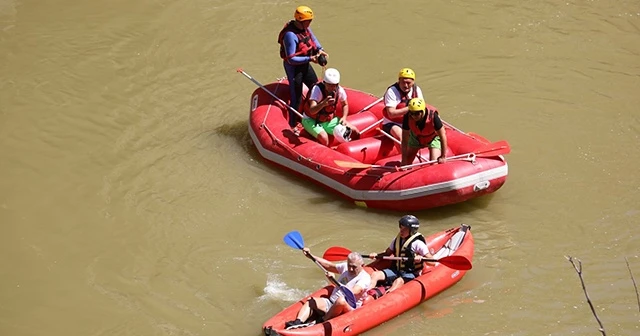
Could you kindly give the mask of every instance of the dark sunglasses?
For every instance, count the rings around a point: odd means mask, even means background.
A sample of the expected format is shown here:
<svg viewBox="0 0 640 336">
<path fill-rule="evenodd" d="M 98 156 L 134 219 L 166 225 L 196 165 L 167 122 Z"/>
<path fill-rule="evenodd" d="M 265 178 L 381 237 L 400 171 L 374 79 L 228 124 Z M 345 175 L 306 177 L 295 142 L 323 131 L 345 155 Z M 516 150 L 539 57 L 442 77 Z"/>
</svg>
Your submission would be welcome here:
<svg viewBox="0 0 640 336">
<path fill-rule="evenodd" d="M 417 116 L 421 115 L 424 111 L 410 111 L 409 114 L 411 116 Z"/>
</svg>

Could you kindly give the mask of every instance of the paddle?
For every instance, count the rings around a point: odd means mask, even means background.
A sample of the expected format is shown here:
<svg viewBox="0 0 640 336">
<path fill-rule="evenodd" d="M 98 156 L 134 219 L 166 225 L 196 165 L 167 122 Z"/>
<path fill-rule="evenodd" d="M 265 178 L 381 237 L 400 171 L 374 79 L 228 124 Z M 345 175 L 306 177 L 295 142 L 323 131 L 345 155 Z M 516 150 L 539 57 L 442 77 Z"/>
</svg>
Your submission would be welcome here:
<svg viewBox="0 0 640 336">
<path fill-rule="evenodd" d="M 393 141 L 397 144 L 400 145 L 402 144 L 400 140 L 394 137 L 390 134 L 379 128 L 377 130 L 385 136 Z M 417 156 L 421 162 L 424 162 L 429 160 L 424 159 L 424 157 L 420 154 L 420 150 L 418 150 L 417 155 Z"/>
<path fill-rule="evenodd" d="M 291 231 L 284 236 L 284 242 L 288 245 L 294 248 L 302 250 L 304 247 L 304 241 L 302 235 L 297 231 Z M 332 283 L 338 289 L 343 292 L 345 299 L 350 306 L 355 309 L 357 300 L 356 300 L 355 296 L 351 290 L 345 286 L 341 285 L 334 277 L 328 276 L 327 277 Z M 319 267 L 324 271 L 327 276 L 330 273 L 309 253 L 304 253 Z"/>
<path fill-rule="evenodd" d="M 377 121 L 364 129 L 359 133 L 362 134 L 363 134 L 379 124 L 383 122 L 383 119 L 381 119 Z"/>
<path fill-rule="evenodd" d="M 452 160 L 464 160 L 475 161 L 475 157 L 493 157 L 510 153 L 510 145 L 505 140 L 483 145 L 470 153 L 458 155 L 446 158 L 447 161 Z M 361 169 L 374 168 L 397 170 L 398 171 L 434 163 L 438 162 L 435 160 L 427 161 L 419 163 L 401 166 L 387 166 L 339 160 L 334 160 L 334 163 L 339 166 L 345 168 Z"/>
<path fill-rule="evenodd" d="M 238 71 L 237 72 L 242 74 L 250 80 L 255 84 L 266 92 L 283 105 L 296 114 L 301 118 L 303 118 L 302 114 L 288 104 L 283 100 L 270 91 L 256 80 L 247 73 L 240 68 L 236 70 Z"/>
<path fill-rule="evenodd" d="M 486 144 L 490 143 L 490 141 L 484 137 L 476 133 L 472 132 L 468 132 L 467 135 L 483 143 L 487 143 Z"/>
<path fill-rule="evenodd" d="M 428 262 L 438 262 L 447 267 L 458 270 L 468 270 L 472 268 L 472 264 L 466 257 L 453 255 L 454 256 L 449 256 L 438 259 L 428 259 L 424 258 L 421 260 Z M 331 247 L 324 252 L 323 258 L 330 261 L 337 261 L 346 259 L 348 255 L 351 251 L 346 248 L 337 246 L 335 247 Z M 378 257 L 386 260 L 406 260 L 407 258 L 384 256 L 386 257 Z M 363 257 L 369 258 L 369 255 L 363 255 Z"/>
</svg>

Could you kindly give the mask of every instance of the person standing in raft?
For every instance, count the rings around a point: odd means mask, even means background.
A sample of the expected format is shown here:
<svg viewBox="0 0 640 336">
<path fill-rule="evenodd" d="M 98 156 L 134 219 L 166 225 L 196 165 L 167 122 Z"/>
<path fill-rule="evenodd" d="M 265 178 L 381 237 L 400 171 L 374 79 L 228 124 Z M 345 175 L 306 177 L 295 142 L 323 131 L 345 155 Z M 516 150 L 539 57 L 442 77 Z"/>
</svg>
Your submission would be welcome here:
<svg viewBox="0 0 640 336">
<path fill-rule="evenodd" d="M 408 106 L 409 112 L 404 116 L 402 130 L 402 139 L 401 143 L 402 153 L 402 165 L 407 165 L 412 164 L 420 148 L 429 148 L 430 154 L 430 160 L 436 160 L 440 164 L 444 163 L 446 158 L 447 144 L 446 132 L 437 110 L 435 107 L 426 104 L 423 98 L 414 98 L 409 101 Z"/>
<path fill-rule="evenodd" d="M 350 133 L 353 132 L 358 133 L 357 129 L 347 121 L 349 107 L 346 91 L 339 85 L 340 79 L 340 74 L 338 70 L 333 68 L 328 68 L 325 72 L 323 82 L 317 84 L 313 86 L 309 95 L 308 104 L 304 104 L 303 109 L 304 113 L 302 123 L 305 130 L 316 139 L 321 145 L 329 146 L 329 134 L 333 134 L 339 142 L 349 141 Z M 335 113 L 340 109 L 342 112 L 342 117 L 338 118 Z"/>
<path fill-rule="evenodd" d="M 392 241 L 389 247 L 383 253 L 370 253 L 369 258 L 378 258 L 393 255 L 407 258 L 407 260 L 402 260 L 394 261 L 390 268 L 376 271 L 371 274 L 371 282 L 372 286 L 377 286 L 377 281 L 383 281 L 385 286 L 391 286 L 385 293 L 391 292 L 401 287 L 404 283 L 414 279 L 421 274 L 423 266 L 422 258 L 432 258 L 424 237 L 418 230 L 420 225 L 419 221 L 414 215 L 404 215 L 399 221 L 399 233 Z"/>
<path fill-rule="evenodd" d="M 384 95 L 384 101 L 385 107 L 383 111 L 383 131 L 391 135 L 396 139 L 401 140 L 402 134 L 402 128 L 403 118 L 408 111 L 408 103 L 411 98 L 424 98 L 421 89 L 415 84 L 416 74 L 411 68 L 402 68 L 398 75 L 398 81 L 392 85 L 388 87 Z"/>
<path fill-rule="evenodd" d="M 371 284 L 371 278 L 364 268 L 364 262 L 362 256 L 356 252 L 351 252 L 348 256 L 346 263 L 334 263 L 320 257 L 313 256 L 328 272 L 324 275 L 331 277 L 335 276 L 329 272 L 339 274 L 337 282 L 349 288 L 353 293 L 356 299 L 356 309 L 359 308 L 367 297 L 367 291 Z M 342 292 L 339 288 L 334 288 L 329 297 L 312 297 L 306 301 L 298 313 L 296 319 L 285 323 L 285 328 L 291 329 L 309 325 L 304 323 L 308 320 L 312 313 L 316 313 L 325 321 L 354 309 L 346 301 Z M 306 247 L 302 250 L 305 256 L 312 259 L 312 256 L 309 249 Z"/>
<path fill-rule="evenodd" d="M 318 81 L 317 75 L 310 63 L 318 63 L 322 66 L 326 65 L 326 58 L 328 55 L 323 49 L 321 45 L 309 27 L 314 17 L 313 11 L 308 6 L 298 6 L 294 14 L 294 20 L 289 21 L 280 32 L 278 38 L 278 42 L 280 45 L 280 56 L 283 60 L 284 67 L 289 84 L 290 90 L 290 106 L 294 109 L 299 109 L 303 88 L 303 83 L 309 88 Z M 289 109 L 289 126 L 294 128 L 298 121 L 297 115 Z"/>
</svg>

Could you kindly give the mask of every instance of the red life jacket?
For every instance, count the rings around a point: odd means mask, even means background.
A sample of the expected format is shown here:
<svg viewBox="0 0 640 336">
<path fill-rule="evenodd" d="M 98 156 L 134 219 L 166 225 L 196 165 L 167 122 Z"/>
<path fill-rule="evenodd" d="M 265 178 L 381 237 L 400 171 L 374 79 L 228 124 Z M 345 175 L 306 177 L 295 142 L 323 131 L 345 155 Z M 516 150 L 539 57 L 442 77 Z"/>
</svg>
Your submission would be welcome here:
<svg viewBox="0 0 640 336">
<path fill-rule="evenodd" d="M 317 123 L 327 122 L 333 119 L 337 110 L 342 107 L 339 97 L 339 85 L 334 93 L 333 91 L 332 93 L 335 100 L 334 104 L 328 105 L 326 106 L 315 114 L 316 117 L 310 116 L 310 112 L 309 101 L 313 87 L 308 91 L 307 97 L 302 104 L 301 110 L 306 114 L 311 117 L 315 119 Z M 314 85 L 319 87 L 322 93 L 322 99 L 328 96 L 329 92 L 327 92 L 325 84 L 322 81 Z"/>
<path fill-rule="evenodd" d="M 297 56 L 302 55 L 307 56 L 311 56 L 316 53 L 318 49 L 313 39 L 311 34 L 308 29 L 300 29 L 295 26 L 295 20 L 292 20 L 285 24 L 283 28 L 280 32 L 278 36 L 278 42 L 280 45 L 280 57 L 283 59 L 288 59 Z M 292 55 L 286 55 L 286 51 L 283 42 L 285 33 L 289 32 L 289 31 L 295 34 L 298 40 L 298 44 L 296 47 L 296 52 Z"/>
<path fill-rule="evenodd" d="M 409 126 L 412 133 L 416 136 L 419 141 L 421 146 L 426 147 L 437 135 L 435 130 L 434 121 L 434 114 L 438 112 L 436 108 L 432 106 L 427 104 L 424 119 L 424 128 L 420 129 L 418 126 L 418 122 L 421 122 L 421 119 L 417 121 L 413 118 L 409 117 Z"/>
<path fill-rule="evenodd" d="M 411 98 L 418 98 L 417 89 L 417 85 L 414 84 L 411 97 L 407 94 L 402 91 L 399 86 L 397 82 L 387 88 L 395 87 L 400 94 L 401 94 L 402 98 L 400 102 L 396 107 L 396 109 L 400 109 L 406 106 Z M 389 117 L 386 107 L 383 111 L 383 116 L 388 119 L 400 124 L 403 122 L 403 116 L 399 116 L 394 118 Z"/>
</svg>

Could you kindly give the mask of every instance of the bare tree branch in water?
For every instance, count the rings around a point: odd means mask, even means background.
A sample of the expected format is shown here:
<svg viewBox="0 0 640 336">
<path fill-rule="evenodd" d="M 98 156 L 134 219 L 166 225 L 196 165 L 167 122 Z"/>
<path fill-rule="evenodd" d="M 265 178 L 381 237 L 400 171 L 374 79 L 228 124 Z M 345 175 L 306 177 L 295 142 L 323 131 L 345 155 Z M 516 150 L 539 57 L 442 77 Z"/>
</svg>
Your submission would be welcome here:
<svg viewBox="0 0 640 336">
<path fill-rule="evenodd" d="M 639 295 L 637 286 L 631 270 L 629 264 L 628 260 L 625 256 L 625 259 L 630 275 L 634 286 L 637 299 L 638 303 L 638 308 L 640 312 L 640 295 Z"/>
<path fill-rule="evenodd" d="M 599 330 L 603 336 L 607 336 L 606 335 L 604 328 L 596 312 L 587 292 L 585 284 L 582 275 L 582 264 L 580 259 L 574 258 L 570 256 L 565 256 L 570 263 L 572 264 L 580 279 L 585 296 L 593 314 L 598 323 L 600 327 Z"/>
</svg>

